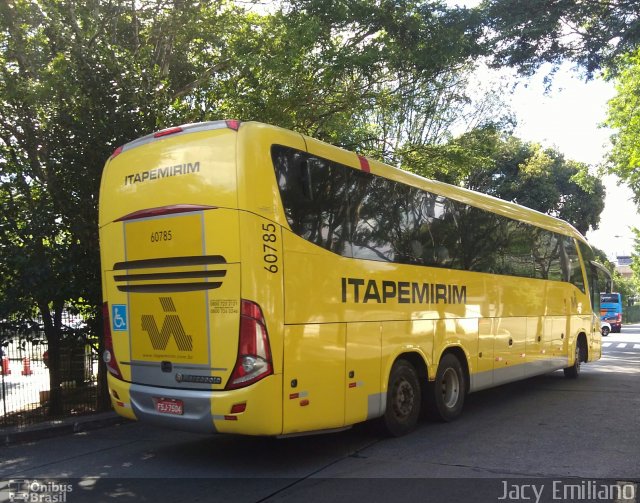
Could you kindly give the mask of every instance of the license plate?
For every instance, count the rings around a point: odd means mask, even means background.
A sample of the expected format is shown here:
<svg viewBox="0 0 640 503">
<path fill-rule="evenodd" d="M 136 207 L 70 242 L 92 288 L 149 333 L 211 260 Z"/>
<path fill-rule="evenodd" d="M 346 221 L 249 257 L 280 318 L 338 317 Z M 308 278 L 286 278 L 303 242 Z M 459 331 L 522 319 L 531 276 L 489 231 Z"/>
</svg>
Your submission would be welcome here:
<svg viewBox="0 0 640 503">
<path fill-rule="evenodd" d="M 157 412 L 164 414 L 183 415 L 184 409 L 183 405 L 183 401 L 175 399 L 158 398 L 156 402 L 156 408 Z"/>
</svg>

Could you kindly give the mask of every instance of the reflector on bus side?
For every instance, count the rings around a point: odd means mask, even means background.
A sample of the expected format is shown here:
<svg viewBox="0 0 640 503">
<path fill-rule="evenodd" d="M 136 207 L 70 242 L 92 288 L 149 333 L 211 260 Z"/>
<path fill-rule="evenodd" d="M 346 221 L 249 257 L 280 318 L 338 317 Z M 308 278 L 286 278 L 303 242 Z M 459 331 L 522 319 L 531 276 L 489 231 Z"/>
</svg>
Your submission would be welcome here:
<svg viewBox="0 0 640 503">
<path fill-rule="evenodd" d="M 241 123 L 241 121 L 237 120 L 226 120 L 225 122 L 228 128 L 233 130 L 238 131 Z"/>
<path fill-rule="evenodd" d="M 124 149 L 124 145 L 123 145 L 116 148 L 110 157 L 110 159 L 113 159 L 121 153 L 122 153 L 123 149 Z"/>
</svg>

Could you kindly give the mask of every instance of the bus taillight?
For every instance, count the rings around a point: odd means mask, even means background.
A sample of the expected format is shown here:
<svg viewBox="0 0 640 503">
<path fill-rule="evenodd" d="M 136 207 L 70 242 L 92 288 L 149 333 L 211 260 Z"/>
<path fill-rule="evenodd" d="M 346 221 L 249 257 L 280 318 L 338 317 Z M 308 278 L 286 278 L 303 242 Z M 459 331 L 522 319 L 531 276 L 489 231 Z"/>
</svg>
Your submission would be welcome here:
<svg viewBox="0 0 640 503">
<path fill-rule="evenodd" d="M 239 334 L 238 355 L 234 370 L 228 383 L 226 389 L 234 389 L 244 387 L 254 383 L 267 376 L 273 374 L 273 368 L 266 324 L 260 306 L 253 302 L 242 299 L 241 304 L 241 310 Z"/>
<path fill-rule="evenodd" d="M 119 379 L 123 379 L 114 353 L 108 304 L 106 301 L 103 305 L 104 341 L 103 361 L 105 362 L 108 370 L 111 374 Z"/>
</svg>

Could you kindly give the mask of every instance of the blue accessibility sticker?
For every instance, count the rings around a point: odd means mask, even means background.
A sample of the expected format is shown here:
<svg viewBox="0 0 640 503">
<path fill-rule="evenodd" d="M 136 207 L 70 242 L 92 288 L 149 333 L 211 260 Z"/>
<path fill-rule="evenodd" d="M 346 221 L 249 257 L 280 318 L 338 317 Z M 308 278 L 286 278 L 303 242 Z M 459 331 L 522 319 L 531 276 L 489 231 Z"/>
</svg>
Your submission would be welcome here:
<svg viewBox="0 0 640 503">
<path fill-rule="evenodd" d="M 123 304 L 112 304 L 112 327 L 114 331 L 127 331 L 128 329 L 127 310 L 127 306 Z"/>
</svg>

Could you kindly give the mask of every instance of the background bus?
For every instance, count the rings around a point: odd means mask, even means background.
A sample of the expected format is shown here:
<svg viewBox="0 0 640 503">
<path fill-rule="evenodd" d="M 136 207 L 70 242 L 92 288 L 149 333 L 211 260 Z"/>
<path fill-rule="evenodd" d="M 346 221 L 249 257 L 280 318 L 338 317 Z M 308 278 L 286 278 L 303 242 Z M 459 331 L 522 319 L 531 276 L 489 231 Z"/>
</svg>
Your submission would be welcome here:
<svg viewBox="0 0 640 503">
<path fill-rule="evenodd" d="M 623 310 L 621 293 L 601 293 L 600 298 L 600 308 L 601 320 L 608 322 L 611 326 L 611 331 L 615 333 L 620 333 L 622 325 L 622 314 Z"/>
<path fill-rule="evenodd" d="M 379 419 L 393 436 L 411 431 L 423 410 L 446 422 L 460 416 L 467 393 L 563 368 L 568 377 L 578 377 L 581 363 L 601 358 L 598 268 L 586 239 L 568 223 L 512 203 L 458 187 L 426 179 L 293 132 L 264 124 L 217 121 L 172 128 L 142 138 L 117 149 L 105 166 L 100 193 L 100 236 L 104 298 L 105 352 L 112 403 L 119 415 L 160 425 L 197 431 L 273 435 L 340 429 L 370 419 Z"/>
</svg>

